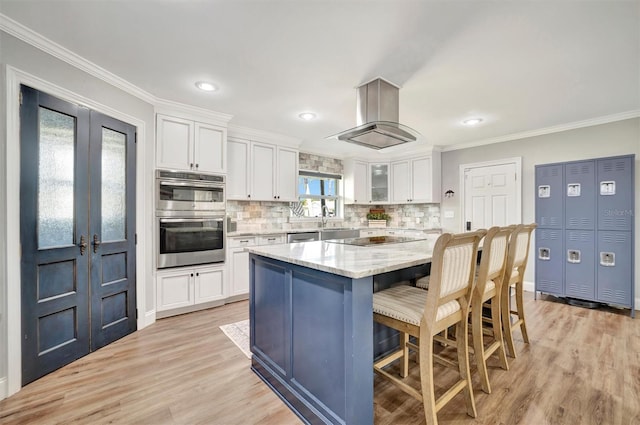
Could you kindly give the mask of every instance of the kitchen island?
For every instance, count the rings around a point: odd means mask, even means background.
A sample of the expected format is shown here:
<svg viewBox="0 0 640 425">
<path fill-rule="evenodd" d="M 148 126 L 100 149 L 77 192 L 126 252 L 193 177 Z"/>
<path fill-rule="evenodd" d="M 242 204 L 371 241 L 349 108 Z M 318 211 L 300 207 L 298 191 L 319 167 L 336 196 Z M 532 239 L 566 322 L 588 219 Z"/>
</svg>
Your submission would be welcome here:
<svg viewBox="0 0 640 425">
<path fill-rule="evenodd" d="M 252 369 L 305 423 L 352 424 L 373 424 L 373 359 L 376 354 L 372 306 L 375 281 L 403 280 L 409 278 L 430 263 L 435 237 L 425 240 L 365 246 L 323 241 L 247 248 L 250 253 L 250 345 L 252 353 Z"/>
</svg>

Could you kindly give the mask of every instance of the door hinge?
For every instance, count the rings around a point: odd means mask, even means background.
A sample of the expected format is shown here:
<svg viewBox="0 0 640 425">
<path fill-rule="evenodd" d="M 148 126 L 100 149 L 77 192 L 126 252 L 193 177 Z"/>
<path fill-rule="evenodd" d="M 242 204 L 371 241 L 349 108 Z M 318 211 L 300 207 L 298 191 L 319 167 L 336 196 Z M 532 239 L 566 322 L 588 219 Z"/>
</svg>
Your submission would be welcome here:
<svg viewBox="0 0 640 425">
<path fill-rule="evenodd" d="M 137 321 L 138 318 L 138 310 L 136 307 L 135 312 L 135 317 Z"/>
<path fill-rule="evenodd" d="M 137 144 L 137 132 L 135 132 L 134 135 L 134 143 Z"/>
</svg>

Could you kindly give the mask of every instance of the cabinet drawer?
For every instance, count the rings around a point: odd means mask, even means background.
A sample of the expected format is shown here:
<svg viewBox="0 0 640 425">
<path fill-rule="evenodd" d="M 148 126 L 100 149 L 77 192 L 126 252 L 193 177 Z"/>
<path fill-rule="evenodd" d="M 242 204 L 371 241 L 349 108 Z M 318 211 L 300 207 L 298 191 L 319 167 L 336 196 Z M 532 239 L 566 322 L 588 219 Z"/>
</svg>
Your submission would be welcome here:
<svg viewBox="0 0 640 425">
<path fill-rule="evenodd" d="M 229 238 L 228 240 L 228 244 L 230 248 L 235 248 L 239 247 L 252 246 L 256 245 L 256 237 L 254 236 L 249 236 L 245 237 L 237 237 Z"/>
<path fill-rule="evenodd" d="M 277 235 L 272 235 L 258 236 L 257 239 L 257 245 L 264 245 L 281 244 L 286 243 L 286 238 L 285 234 L 275 234 Z"/>
</svg>

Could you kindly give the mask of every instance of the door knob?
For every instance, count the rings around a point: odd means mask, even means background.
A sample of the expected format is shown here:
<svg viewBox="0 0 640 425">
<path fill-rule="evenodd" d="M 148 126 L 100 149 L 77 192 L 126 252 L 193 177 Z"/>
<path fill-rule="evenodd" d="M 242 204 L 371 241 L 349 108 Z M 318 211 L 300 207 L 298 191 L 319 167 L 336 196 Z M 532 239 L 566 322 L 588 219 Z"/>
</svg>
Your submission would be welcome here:
<svg viewBox="0 0 640 425">
<path fill-rule="evenodd" d="M 87 243 L 86 239 L 84 235 L 81 235 L 80 239 L 80 243 L 78 245 L 80 249 L 80 254 L 83 255 L 87 247 Z"/>
<path fill-rule="evenodd" d="M 98 249 L 101 244 L 101 242 L 99 239 L 97 234 L 94 234 L 93 237 L 93 243 L 92 241 L 93 247 L 93 252 L 96 253 Z"/>
</svg>

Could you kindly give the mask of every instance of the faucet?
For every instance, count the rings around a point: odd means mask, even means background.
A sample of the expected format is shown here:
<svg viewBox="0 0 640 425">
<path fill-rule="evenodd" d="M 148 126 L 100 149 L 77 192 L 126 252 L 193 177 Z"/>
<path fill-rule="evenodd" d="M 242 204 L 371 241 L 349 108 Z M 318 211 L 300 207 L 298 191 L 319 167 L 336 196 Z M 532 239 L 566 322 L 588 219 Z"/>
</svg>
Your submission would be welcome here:
<svg viewBox="0 0 640 425">
<path fill-rule="evenodd" d="M 325 228 L 328 220 L 329 214 L 329 210 L 327 206 L 323 204 L 322 209 L 322 215 L 321 220 L 322 224 L 322 228 Z"/>
</svg>

